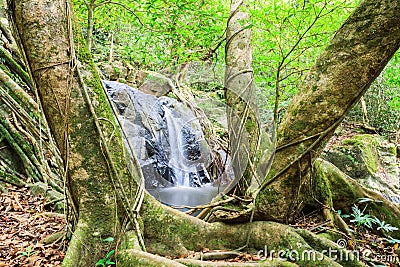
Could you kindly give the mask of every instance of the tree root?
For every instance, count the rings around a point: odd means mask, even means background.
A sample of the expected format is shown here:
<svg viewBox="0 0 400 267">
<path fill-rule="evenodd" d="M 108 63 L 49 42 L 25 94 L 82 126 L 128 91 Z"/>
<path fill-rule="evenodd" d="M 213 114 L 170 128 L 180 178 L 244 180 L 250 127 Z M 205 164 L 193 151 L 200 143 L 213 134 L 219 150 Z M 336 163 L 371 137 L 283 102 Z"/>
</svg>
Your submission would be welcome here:
<svg viewBox="0 0 400 267">
<path fill-rule="evenodd" d="M 21 179 L 21 178 L 17 176 L 18 174 L 11 169 L 7 167 L 4 166 L 2 161 L 0 159 L 0 181 L 19 187 L 22 187 L 26 185 L 26 182 Z"/>
<path fill-rule="evenodd" d="M 27 85 L 31 85 L 31 80 L 28 73 L 21 67 L 20 63 L 17 62 L 4 48 L 0 46 L 0 57 L 4 59 L 7 66 L 23 80 Z"/>
<path fill-rule="evenodd" d="M 208 262 L 199 260 L 187 259 L 178 259 L 174 261 L 176 261 L 185 265 L 183 266 L 196 267 L 209 267 L 207 266 L 214 267 L 273 267 L 278 266 L 287 267 L 298 266 L 298 265 L 287 261 L 277 260 L 268 260 L 260 262 L 248 262 L 250 263 L 243 262 L 239 263 L 231 262 Z"/>
<path fill-rule="evenodd" d="M 240 224 L 208 223 L 184 214 L 163 205 L 159 203 L 150 196 L 146 194 L 142 210 L 142 216 L 144 225 L 146 226 L 144 230 L 146 247 L 149 252 L 165 256 L 171 256 L 175 257 L 188 255 L 190 251 L 200 251 L 205 248 L 216 250 L 234 250 L 245 247 L 258 251 L 278 251 L 282 250 L 287 253 L 294 251 L 300 256 L 304 254 L 310 253 L 315 256 L 317 260 L 299 258 L 294 262 L 300 266 L 342 266 L 341 264 L 327 257 L 326 251 L 329 247 L 334 250 L 342 251 L 346 251 L 333 242 L 307 231 L 302 232 L 280 223 L 257 221 L 258 222 Z M 356 258 L 354 261 L 346 262 L 342 262 L 344 266 L 363 266 Z"/>
<path fill-rule="evenodd" d="M 68 246 L 68 249 L 62 264 L 63 267 L 88 266 L 92 266 L 93 261 L 97 261 L 105 257 L 111 250 L 115 249 L 115 242 L 108 242 L 102 241 L 106 238 L 112 236 L 112 233 L 106 233 L 113 229 L 110 221 L 109 225 L 112 228 L 106 229 L 100 229 L 95 226 L 97 223 L 90 221 L 86 222 L 82 216 L 79 220 L 75 230 L 72 234 L 72 238 Z"/>
<path fill-rule="evenodd" d="M 124 250 L 119 252 L 117 258 L 117 262 L 118 266 L 124 267 L 124 266 L 128 267 L 133 266 L 141 266 L 146 267 L 144 266 L 159 267 L 165 266 L 176 267 L 183 267 L 187 266 L 176 261 L 172 260 L 149 253 L 133 249 Z"/>
<path fill-rule="evenodd" d="M 233 258 L 237 257 L 241 255 L 241 253 L 234 251 L 218 251 L 216 252 L 210 252 L 200 253 L 196 255 L 193 258 L 193 260 L 200 260 L 204 261 L 211 260 L 224 260 Z"/>
<path fill-rule="evenodd" d="M 6 149 L 17 155 L 22 164 L 25 173 L 20 173 L 9 164 L 3 165 L 0 170 L 8 174 L 6 182 L 18 186 L 23 186 L 26 180 L 32 179 L 36 182 L 43 182 L 47 183 L 59 192 L 63 192 L 61 179 L 59 174 L 62 170 L 55 171 L 62 164 L 54 164 L 55 161 L 60 162 L 60 158 L 55 160 L 45 156 L 44 154 L 48 154 L 55 158 L 59 157 L 57 151 L 49 136 L 48 131 L 46 126 L 40 123 L 42 114 L 39 113 L 39 107 L 32 97 L 5 72 L 0 67 L 0 78 L 1 84 L 0 88 L 1 102 L 5 104 L 1 110 L 3 115 L 0 118 L 0 131 L 4 141 L 7 145 Z M 18 62 L 12 61 L 11 65 L 16 64 Z M 22 177 L 23 175 L 27 175 L 27 179 Z M 50 164 L 55 165 L 53 169 Z"/>
</svg>

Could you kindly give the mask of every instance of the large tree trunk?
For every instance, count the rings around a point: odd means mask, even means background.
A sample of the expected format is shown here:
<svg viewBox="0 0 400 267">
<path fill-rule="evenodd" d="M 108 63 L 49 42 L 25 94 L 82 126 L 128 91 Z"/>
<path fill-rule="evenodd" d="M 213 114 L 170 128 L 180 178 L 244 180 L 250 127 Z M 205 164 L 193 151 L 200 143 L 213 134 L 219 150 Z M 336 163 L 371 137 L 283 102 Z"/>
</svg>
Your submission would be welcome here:
<svg viewBox="0 0 400 267">
<path fill-rule="evenodd" d="M 137 227 L 136 218 L 138 207 L 134 202 L 142 194 L 137 194 L 137 182 L 140 176 L 140 169 L 133 163 L 130 174 L 124 159 L 124 146 L 116 124 L 106 96 L 83 38 L 79 31 L 72 31 L 71 10 L 68 2 L 48 0 L 41 1 L 27 0 L 15 0 L 10 4 L 20 40 L 27 57 L 29 67 L 37 86 L 47 120 L 61 153 L 66 169 L 66 183 L 72 198 L 73 214 L 77 222 L 74 226 L 74 231 L 63 266 L 93 266 L 111 250 L 125 231 Z M 102 242 L 106 237 L 114 237 L 114 242 Z M 132 223 L 128 228 L 126 222 Z M 77 48 L 76 55 L 73 47 Z"/>
<path fill-rule="evenodd" d="M 313 195 L 309 192 L 310 180 L 310 171 L 314 162 L 345 115 L 360 98 L 379 74 L 400 46 L 400 0 L 366 0 L 358 7 L 337 32 L 330 44 L 319 58 L 306 77 L 300 87 L 298 92 L 292 101 L 278 130 L 278 145 L 274 161 L 271 170 L 263 184 L 262 189 L 257 198 L 255 218 L 266 220 L 285 221 L 292 220 Z"/>
<path fill-rule="evenodd" d="M 247 25 L 243 25 L 249 18 L 247 13 L 240 11 L 243 0 L 236 0 L 231 2 L 231 9 L 227 27 L 226 40 L 226 48 L 225 96 L 227 107 L 229 142 L 233 168 L 236 179 L 240 179 L 236 188 L 235 194 L 244 196 L 252 183 L 257 185 L 256 167 L 255 165 L 257 161 L 256 156 L 259 142 L 260 130 L 258 110 L 254 90 L 254 75 L 252 65 L 251 28 Z"/>
</svg>

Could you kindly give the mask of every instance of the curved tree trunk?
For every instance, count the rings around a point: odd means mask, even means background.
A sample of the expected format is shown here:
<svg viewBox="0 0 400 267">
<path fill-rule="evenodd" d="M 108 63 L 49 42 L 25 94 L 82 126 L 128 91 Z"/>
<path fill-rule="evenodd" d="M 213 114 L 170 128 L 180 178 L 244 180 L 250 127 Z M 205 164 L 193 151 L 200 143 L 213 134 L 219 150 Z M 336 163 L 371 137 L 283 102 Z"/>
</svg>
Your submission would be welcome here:
<svg viewBox="0 0 400 267">
<path fill-rule="evenodd" d="M 272 168 L 263 184 L 262 189 L 257 198 L 255 218 L 284 222 L 293 219 L 296 215 L 312 196 L 312 190 L 308 192 L 310 183 L 309 174 L 313 164 L 345 115 L 360 98 L 383 69 L 400 45 L 400 0 L 366 0 L 358 7 L 337 32 L 329 45 L 306 76 L 297 93 L 290 105 L 278 131 L 278 146 Z"/>
<path fill-rule="evenodd" d="M 254 86 L 254 75 L 252 65 L 251 28 L 247 25 L 243 25 L 249 18 L 248 14 L 239 10 L 244 0 L 236 0 L 231 2 L 231 9 L 227 27 L 226 40 L 226 53 L 225 90 L 225 94 L 227 109 L 229 140 L 233 168 L 236 179 L 240 179 L 236 188 L 235 194 L 244 196 L 252 183 L 257 185 L 256 166 L 257 161 L 256 156 L 259 143 L 260 130 L 258 109 L 255 97 Z"/>
</svg>

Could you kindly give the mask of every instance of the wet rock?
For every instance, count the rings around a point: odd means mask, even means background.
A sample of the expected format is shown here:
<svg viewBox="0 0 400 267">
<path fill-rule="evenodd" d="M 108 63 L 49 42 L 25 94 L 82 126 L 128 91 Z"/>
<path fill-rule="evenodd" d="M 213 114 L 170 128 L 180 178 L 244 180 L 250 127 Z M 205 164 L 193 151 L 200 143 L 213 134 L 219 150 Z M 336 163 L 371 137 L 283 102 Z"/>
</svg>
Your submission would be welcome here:
<svg viewBox="0 0 400 267">
<path fill-rule="evenodd" d="M 211 163 L 211 157 L 208 145 L 201 130 L 200 124 L 190 109 L 172 98 L 162 97 L 158 98 L 141 92 L 121 83 L 109 81 L 103 81 L 120 115 L 120 119 L 127 135 L 127 139 L 134 151 L 141 165 L 145 178 L 145 185 L 147 189 L 153 189 L 163 187 L 177 186 L 200 187 L 213 182 L 206 169 Z"/>
</svg>

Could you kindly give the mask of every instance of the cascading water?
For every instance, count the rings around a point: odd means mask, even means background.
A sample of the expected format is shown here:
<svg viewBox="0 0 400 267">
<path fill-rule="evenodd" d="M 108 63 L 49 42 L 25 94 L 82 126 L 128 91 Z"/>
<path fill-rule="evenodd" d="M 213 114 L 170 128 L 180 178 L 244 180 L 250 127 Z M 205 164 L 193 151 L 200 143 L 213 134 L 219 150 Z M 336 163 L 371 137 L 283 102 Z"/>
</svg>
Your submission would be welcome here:
<svg viewBox="0 0 400 267">
<path fill-rule="evenodd" d="M 165 204 L 177 206 L 184 205 L 194 206 L 209 203 L 213 197 L 223 190 L 231 179 L 230 174 L 226 174 L 215 180 L 210 177 L 207 170 L 212 164 L 210 151 L 201 129 L 200 123 L 189 108 L 174 99 L 166 97 L 157 98 L 139 91 L 117 82 L 103 81 L 119 113 L 120 119 L 128 140 L 133 148 L 141 166 L 145 179 L 145 186 L 148 192 Z"/>
<path fill-rule="evenodd" d="M 196 126 L 191 128 L 188 122 L 183 121 L 181 117 L 174 116 L 173 111 L 167 106 L 163 106 L 164 114 L 168 130 L 168 139 L 170 150 L 171 148 L 169 159 L 169 166 L 173 171 L 173 182 L 176 186 L 191 187 L 200 187 L 200 186 L 211 182 L 211 180 L 206 169 L 205 163 L 208 161 L 201 158 L 204 154 L 208 155 L 207 151 L 202 151 L 199 141 L 204 138 L 202 132 L 194 129 L 201 129 L 198 121 L 196 119 L 190 122 Z"/>
</svg>

